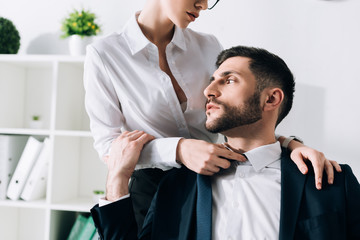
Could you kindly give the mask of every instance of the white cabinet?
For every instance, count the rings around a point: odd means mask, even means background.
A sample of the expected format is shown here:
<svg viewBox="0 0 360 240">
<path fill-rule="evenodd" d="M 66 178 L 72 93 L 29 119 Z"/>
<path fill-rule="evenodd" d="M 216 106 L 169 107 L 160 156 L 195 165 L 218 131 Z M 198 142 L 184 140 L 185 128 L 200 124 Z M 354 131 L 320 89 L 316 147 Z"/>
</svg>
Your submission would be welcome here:
<svg viewBox="0 0 360 240">
<path fill-rule="evenodd" d="M 16 201 L 8 200 L 0 201 L 0 239 L 20 240 L 25 239 L 66 239 L 77 214 L 88 212 L 95 202 L 92 197 L 93 190 L 104 190 L 106 175 L 106 167 L 100 160 L 93 147 L 93 141 L 89 129 L 89 120 L 84 108 L 83 67 L 84 57 L 41 55 L 0 55 L 0 134 L 17 134 L 33 136 L 39 139 L 50 138 L 52 152 L 50 161 L 46 199 L 28 202 L 21 200 Z M 39 115 L 42 125 L 40 129 L 30 128 L 30 122 L 33 115 Z"/>
</svg>

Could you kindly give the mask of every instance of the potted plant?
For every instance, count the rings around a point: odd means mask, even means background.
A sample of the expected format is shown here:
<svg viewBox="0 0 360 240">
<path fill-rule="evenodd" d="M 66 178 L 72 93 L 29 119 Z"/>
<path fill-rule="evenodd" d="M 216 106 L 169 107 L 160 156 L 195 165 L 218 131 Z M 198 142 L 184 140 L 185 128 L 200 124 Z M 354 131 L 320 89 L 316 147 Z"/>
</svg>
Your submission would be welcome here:
<svg viewBox="0 0 360 240">
<path fill-rule="evenodd" d="M 20 47 L 20 36 L 18 31 L 13 23 L 8 19 L 1 17 L 0 18 L 0 54 L 16 54 L 18 51 Z"/>
<path fill-rule="evenodd" d="M 96 203 L 98 203 L 100 198 L 105 197 L 105 192 L 102 190 L 93 190 L 93 201 Z"/>
<path fill-rule="evenodd" d="M 40 115 L 32 115 L 31 120 L 29 124 L 30 128 L 37 129 L 41 129 L 43 124 L 43 123 L 40 118 Z"/>
<path fill-rule="evenodd" d="M 87 10 L 82 9 L 79 11 L 75 9 L 74 11 L 69 14 L 69 16 L 62 21 L 62 26 L 61 28 L 63 33 L 62 38 L 66 38 L 69 37 L 69 49 L 71 55 L 85 55 L 86 45 L 92 42 L 92 37 L 96 35 L 100 32 L 100 26 L 95 22 L 96 18 L 95 14 Z"/>
</svg>

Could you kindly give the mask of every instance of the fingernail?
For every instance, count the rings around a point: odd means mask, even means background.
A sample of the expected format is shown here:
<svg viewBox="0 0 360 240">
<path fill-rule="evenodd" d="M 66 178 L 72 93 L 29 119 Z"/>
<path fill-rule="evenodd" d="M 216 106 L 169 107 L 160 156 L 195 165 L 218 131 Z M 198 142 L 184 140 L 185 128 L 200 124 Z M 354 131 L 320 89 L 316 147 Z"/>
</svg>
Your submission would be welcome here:
<svg viewBox="0 0 360 240">
<path fill-rule="evenodd" d="M 302 169 L 301 167 L 301 171 L 304 175 L 306 172 L 306 168 L 304 166 Z"/>
<path fill-rule="evenodd" d="M 330 184 L 333 184 L 333 179 L 331 179 L 327 182 Z"/>
<path fill-rule="evenodd" d="M 317 182 L 316 186 L 317 184 L 317 189 L 320 190 L 321 188 L 322 183 L 322 179 L 320 178 L 318 178 Z"/>
</svg>

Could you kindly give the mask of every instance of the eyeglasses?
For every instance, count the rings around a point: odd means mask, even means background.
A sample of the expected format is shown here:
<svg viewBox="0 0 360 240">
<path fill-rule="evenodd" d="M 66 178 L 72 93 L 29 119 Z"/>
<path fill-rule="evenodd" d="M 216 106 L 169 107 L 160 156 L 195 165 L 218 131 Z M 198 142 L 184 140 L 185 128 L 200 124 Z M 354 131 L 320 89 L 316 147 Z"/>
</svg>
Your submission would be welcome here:
<svg viewBox="0 0 360 240">
<path fill-rule="evenodd" d="M 214 8 L 215 6 L 219 1 L 220 0 L 208 0 L 208 10 L 210 10 Z"/>
</svg>

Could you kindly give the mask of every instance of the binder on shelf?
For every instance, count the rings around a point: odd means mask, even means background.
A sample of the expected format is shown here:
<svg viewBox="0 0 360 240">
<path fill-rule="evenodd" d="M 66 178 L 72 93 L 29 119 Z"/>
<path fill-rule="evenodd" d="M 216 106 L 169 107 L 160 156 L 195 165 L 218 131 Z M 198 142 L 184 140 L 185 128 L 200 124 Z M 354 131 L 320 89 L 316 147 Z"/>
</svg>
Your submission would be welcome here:
<svg viewBox="0 0 360 240">
<path fill-rule="evenodd" d="M 68 240 L 76 240 L 80 239 L 79 237 L 82 230 L 86 224 L 87 223 L 87 219 L 86 217 L 82 215 L 78 215 L 75 222 L 72 227 L 67 239 Z"/>
<path fill-rule="evenodd" d="M 13 200 L 18 200 L 34 164 L 37 159 L 43 143 L 39 141 L 33 137 L 29 137 L 25 147 L 15 170 L 14 174 L 11 179 L 7 191 L 7 197 Z"/>
<path fill-rule="evenodd" d="M 0 200 L 5 200 L 8 186 L 13 175 L 22 153 L 29 137 L 20 135 L 0 135 Z"/>
<path fill-rule="evenodd" d="M 86 222 L 79 235 L 79 238 L 77 239 L 86 240 L 92 240 L 94 235 L 96 231 L 95 225 L 93 220 L 91 216 L 89 216 Z"/>
<path fill-rule="evenodd" d="M 47 183 L 48 169 L 50 154 L 50 142 L 49 138 L 45 138 L 42 148 L 36 161 L 26 182 L 23 190 L 20 197 L 24 200 L 28 201 L 40 199 L 45 198 L 46 194 L 46 187 Z"/>
<path fill-rule="evenodd" d="M 97 231 L 95 231 L 94 235 L 93 236 L 91 240 L 99 240 L 100 239 L 100 237 Z M 96 230 L 96 229 L 95 229 Z"/>
</svg>

